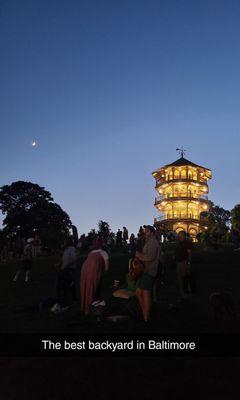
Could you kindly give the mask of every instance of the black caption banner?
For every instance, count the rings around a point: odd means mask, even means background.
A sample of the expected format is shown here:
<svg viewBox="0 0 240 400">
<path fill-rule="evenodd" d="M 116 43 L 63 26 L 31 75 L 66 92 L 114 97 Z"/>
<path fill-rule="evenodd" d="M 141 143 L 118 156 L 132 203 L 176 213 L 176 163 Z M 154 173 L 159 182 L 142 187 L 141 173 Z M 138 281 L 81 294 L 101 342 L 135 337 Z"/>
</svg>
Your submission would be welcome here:
<svg viewBox="0 0 240 400">
<path fill-rule="evenodd" d="M 92 334 L 66 334 L 0 334 L 0 357 L 12 357 L 61 356 L 120 356 L 172 356 L 236 356 L 240 357 L 240 335 L 209 335 L 205 334 L 197 335 L 150 334 L 136 334 L 130 335 L 121 334 L 117 335 L 101 334 L 96 335 Z"/>
</svg>

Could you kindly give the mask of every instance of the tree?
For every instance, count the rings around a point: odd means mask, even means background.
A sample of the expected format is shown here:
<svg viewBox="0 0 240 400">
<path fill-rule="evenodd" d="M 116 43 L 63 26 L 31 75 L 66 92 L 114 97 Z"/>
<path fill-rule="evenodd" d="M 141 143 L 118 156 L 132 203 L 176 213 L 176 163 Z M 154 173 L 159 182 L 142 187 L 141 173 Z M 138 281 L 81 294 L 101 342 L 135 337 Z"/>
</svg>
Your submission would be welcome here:
<svg viewBox="0 0 240 400">
<path fill-rule="evenodd" d="M 98 234 L 97 233 L 95 229 L 92 229 L 87 235 L 84 242 L 85 243 L 85 247 L 89 249 L 92 247 L 95 240 Z"/>
<path fill-rule="evenodd" d="M 48 202 L 53 201 L 51 194 L 42 187 L 36 184 L 29 182 L 22 181 L 13 182 L 11 185 L 5 185 L 0 188 L 0 208 L 3 214 L 8 214 L 14 212 L 18 209 L 26 211 L 36 204 L 38 204 L 41 200 L 44 201 L 44 200 Z"/>
<path fill-rule="evenodd" d="M 229 230 L 230 223 L 231 217 L 231 212 L 219 206 L 218 206 L 211 202 L 211 206 L 210 210 L 207 215 L 208 219 L 208 223 L 209 227 L 208 231 L 215 240 L 217 241 L 223 238 Z"/>
<path fill-rule="evenodd" d="M 91 243 L 96 239 L 97 235 L 97 233 L 95 229 L 90 229 L 92 230 L 88 233 L 87 237 L 87 241 L 90 243 Z"/>
<path fill-rule="evenodd" d="M 231 212 L 219 206 L 215 205 L 213 204 L 215 203 L 211 203 L 210 216 L 210 221 L 211 221 L 219 225 L 224 225 L 222 226 L 228 227 L 230 222 Z"/>
<path fill-rule="evenodd" d="M 105 243 L 106 243 L 109 237 L 110 233 L 110 228 L 108 223 L 104 221 L 100 220 L 98 224 L 98 233 L 102 238 Z"/>
<path fill-rule="evenodd" d="M 232 209 L 231 214 L 231 221 L 233 229 L 240 230 L 240 204 L 238 204 Z"/>
<path fill-rule="evenodd" d="M 9 235 L 13 236 L 17 234 L 26 237 L 31 236 L 34 229 L 38 230 L 41 237 L 47 246 L 58 247 L 61 241 L 69 234 L 69 230 L 71 227 L 71 222 L 67 213 L 63 211 L 59 205 L 53 202 L 53 199 L 50 193 L 38 185 L 30 182 L 19 181 L 11 184 L 3 186 L 0 190 L 0 208 L 6 217 L 3 221 L 4 228 L 4 232 Z"/>
</svg>

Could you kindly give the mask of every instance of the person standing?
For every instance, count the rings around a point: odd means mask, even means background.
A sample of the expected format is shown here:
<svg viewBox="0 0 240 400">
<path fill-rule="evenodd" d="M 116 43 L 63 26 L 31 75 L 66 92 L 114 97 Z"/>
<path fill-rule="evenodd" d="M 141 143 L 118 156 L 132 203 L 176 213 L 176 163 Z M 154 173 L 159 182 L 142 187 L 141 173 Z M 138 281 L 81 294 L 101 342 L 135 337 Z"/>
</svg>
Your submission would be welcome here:
<svg viewBox="0 0 240 400">
<path fill-rule="evenodd" d="M 184 281 L 186 281 L 186 278 L 190 276 L 190 265 L 192 253 L 192 242 L 187 237 L 187 235 L 185 231 L 180 231 L 178 234 L 177 239 L 178 241 L 175 253 L 176 269 L 178 286 L 180 295 L 180 300 L 188 297 L 188 294 L 185 292 Z"/>
<path fill-rule="evenodd" d="M 65 240 L 64 245 L 64 251 L 63 253 L 59 271 L 57 276 L 56 285 L 56 298 L 57 300 L 55 304 L 52 308 L 51 311 L 55 313 L 58 313 L 64 310 L 69 304 L 69 296 L 72 300 L 76 300 L 75 276 L 75 272 L 77 257 L 77 251 L 73 243 L 72 238 L 69 237 Z"/>
<path fill-rule="evenodd" d="M 163 246 L 159 236 L 156 232 L 156 238 L 159 244 L 159 250 L 160 248 L 159 257 L 158 269 L 157 274 L 154 282 L 153 293 L 153 301 L 157 302 L 158 300 L 161 287 L 164 285 L 165 267 Z"/>
<path fill-rule="evenodd" d="M 128 231 L 126 227 L 123 227 L 123 243 L 125 247 L 127 245 L 128 237 Z"/>
<path fill-rule="evenodd" d="M 21 257 L 21 266 L 14 277 L 13 282 L 17 282 L 18 279 L 22 271 L 25 272 L 25 280 L 26 284 L 29 280 L 30 276 L 30 271 L 32 270 L 33 262 L 33 246 L 34 238 L 29 238 L 27 241 L 27 243 L 24 248 L 23 253 Z"/>
<path fill-rule="evenodd" d="M 129 251 L 132 256 L 133 257 L 135 253 L 136 249 L 136 243 L 134 234 L 133 233 L 130 235 L 129 244 Z"/>
<path fill-rule="evenodd" d="M 140 306 L 142 310 L 144 321 L 148 322 L 150 315 L 152 300 L 152 296 L 154 281 L 157 275 L 160 255 L 160 247 L 158 242 L 155 236 L 155 227 L 148 225 L 144 228 L 145 242 L 142 252 L 137 251 L 136 256 L 139 260 L 143 261 L 145 267 L 144 271 L 141 275 L 136 284 L 136 295 L 138 299 Z"/>
<path fill-rule="evenodd" d="M 116 235 L 116 248 L 122 247 L 122 232 L 119 228 Z"/>
<path fill-rule="evenodd" d="M 36 257 L 37 257 L 41 255 L 41 241 L 39 233 L 36 231 L 34 236 L 33 249 L 33 256 Z"/>
</svg>

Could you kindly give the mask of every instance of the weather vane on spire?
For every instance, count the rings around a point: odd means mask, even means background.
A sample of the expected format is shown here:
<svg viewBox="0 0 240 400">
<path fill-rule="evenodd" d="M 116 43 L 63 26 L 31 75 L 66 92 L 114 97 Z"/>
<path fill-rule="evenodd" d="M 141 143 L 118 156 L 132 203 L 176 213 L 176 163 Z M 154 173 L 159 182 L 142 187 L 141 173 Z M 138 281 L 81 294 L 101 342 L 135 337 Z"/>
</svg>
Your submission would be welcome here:
<svg viewBox="0 0 240 400">
<path fill-rule="evenodd" d="M 184 156 L 186 152 L 186 151 L 183 147 L 183 145 L 181 148 L 177 148 L 176 151 L 180 152 L 178 153 L 181 154 L 181 157 L 184 158 Z"/>
</svg>

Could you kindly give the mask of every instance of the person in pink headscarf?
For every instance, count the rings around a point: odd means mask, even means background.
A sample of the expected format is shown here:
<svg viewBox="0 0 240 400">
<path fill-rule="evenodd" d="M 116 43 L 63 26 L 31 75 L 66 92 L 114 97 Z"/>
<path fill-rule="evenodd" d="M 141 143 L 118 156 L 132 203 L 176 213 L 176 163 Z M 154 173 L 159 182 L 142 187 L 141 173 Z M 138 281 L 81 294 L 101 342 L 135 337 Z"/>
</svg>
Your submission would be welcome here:
<svg viewBox="0 0 240 400">
<path fill-rule="evenodd" d="M 101 282 L 104 272 L 108 271 L 109 263 L 109 257 L 106 251 L 102 250 L 102 241 L 100 237 L 97 237 L 94 248 L 89 254 L 82 267 L 80 277 L 80 289 L 81 307 L 81 311 L 86 315 L 88 315 L 90 306 L 94 300 L 98 300 L 100 297 L 100 292 Z"/>
</svg>

